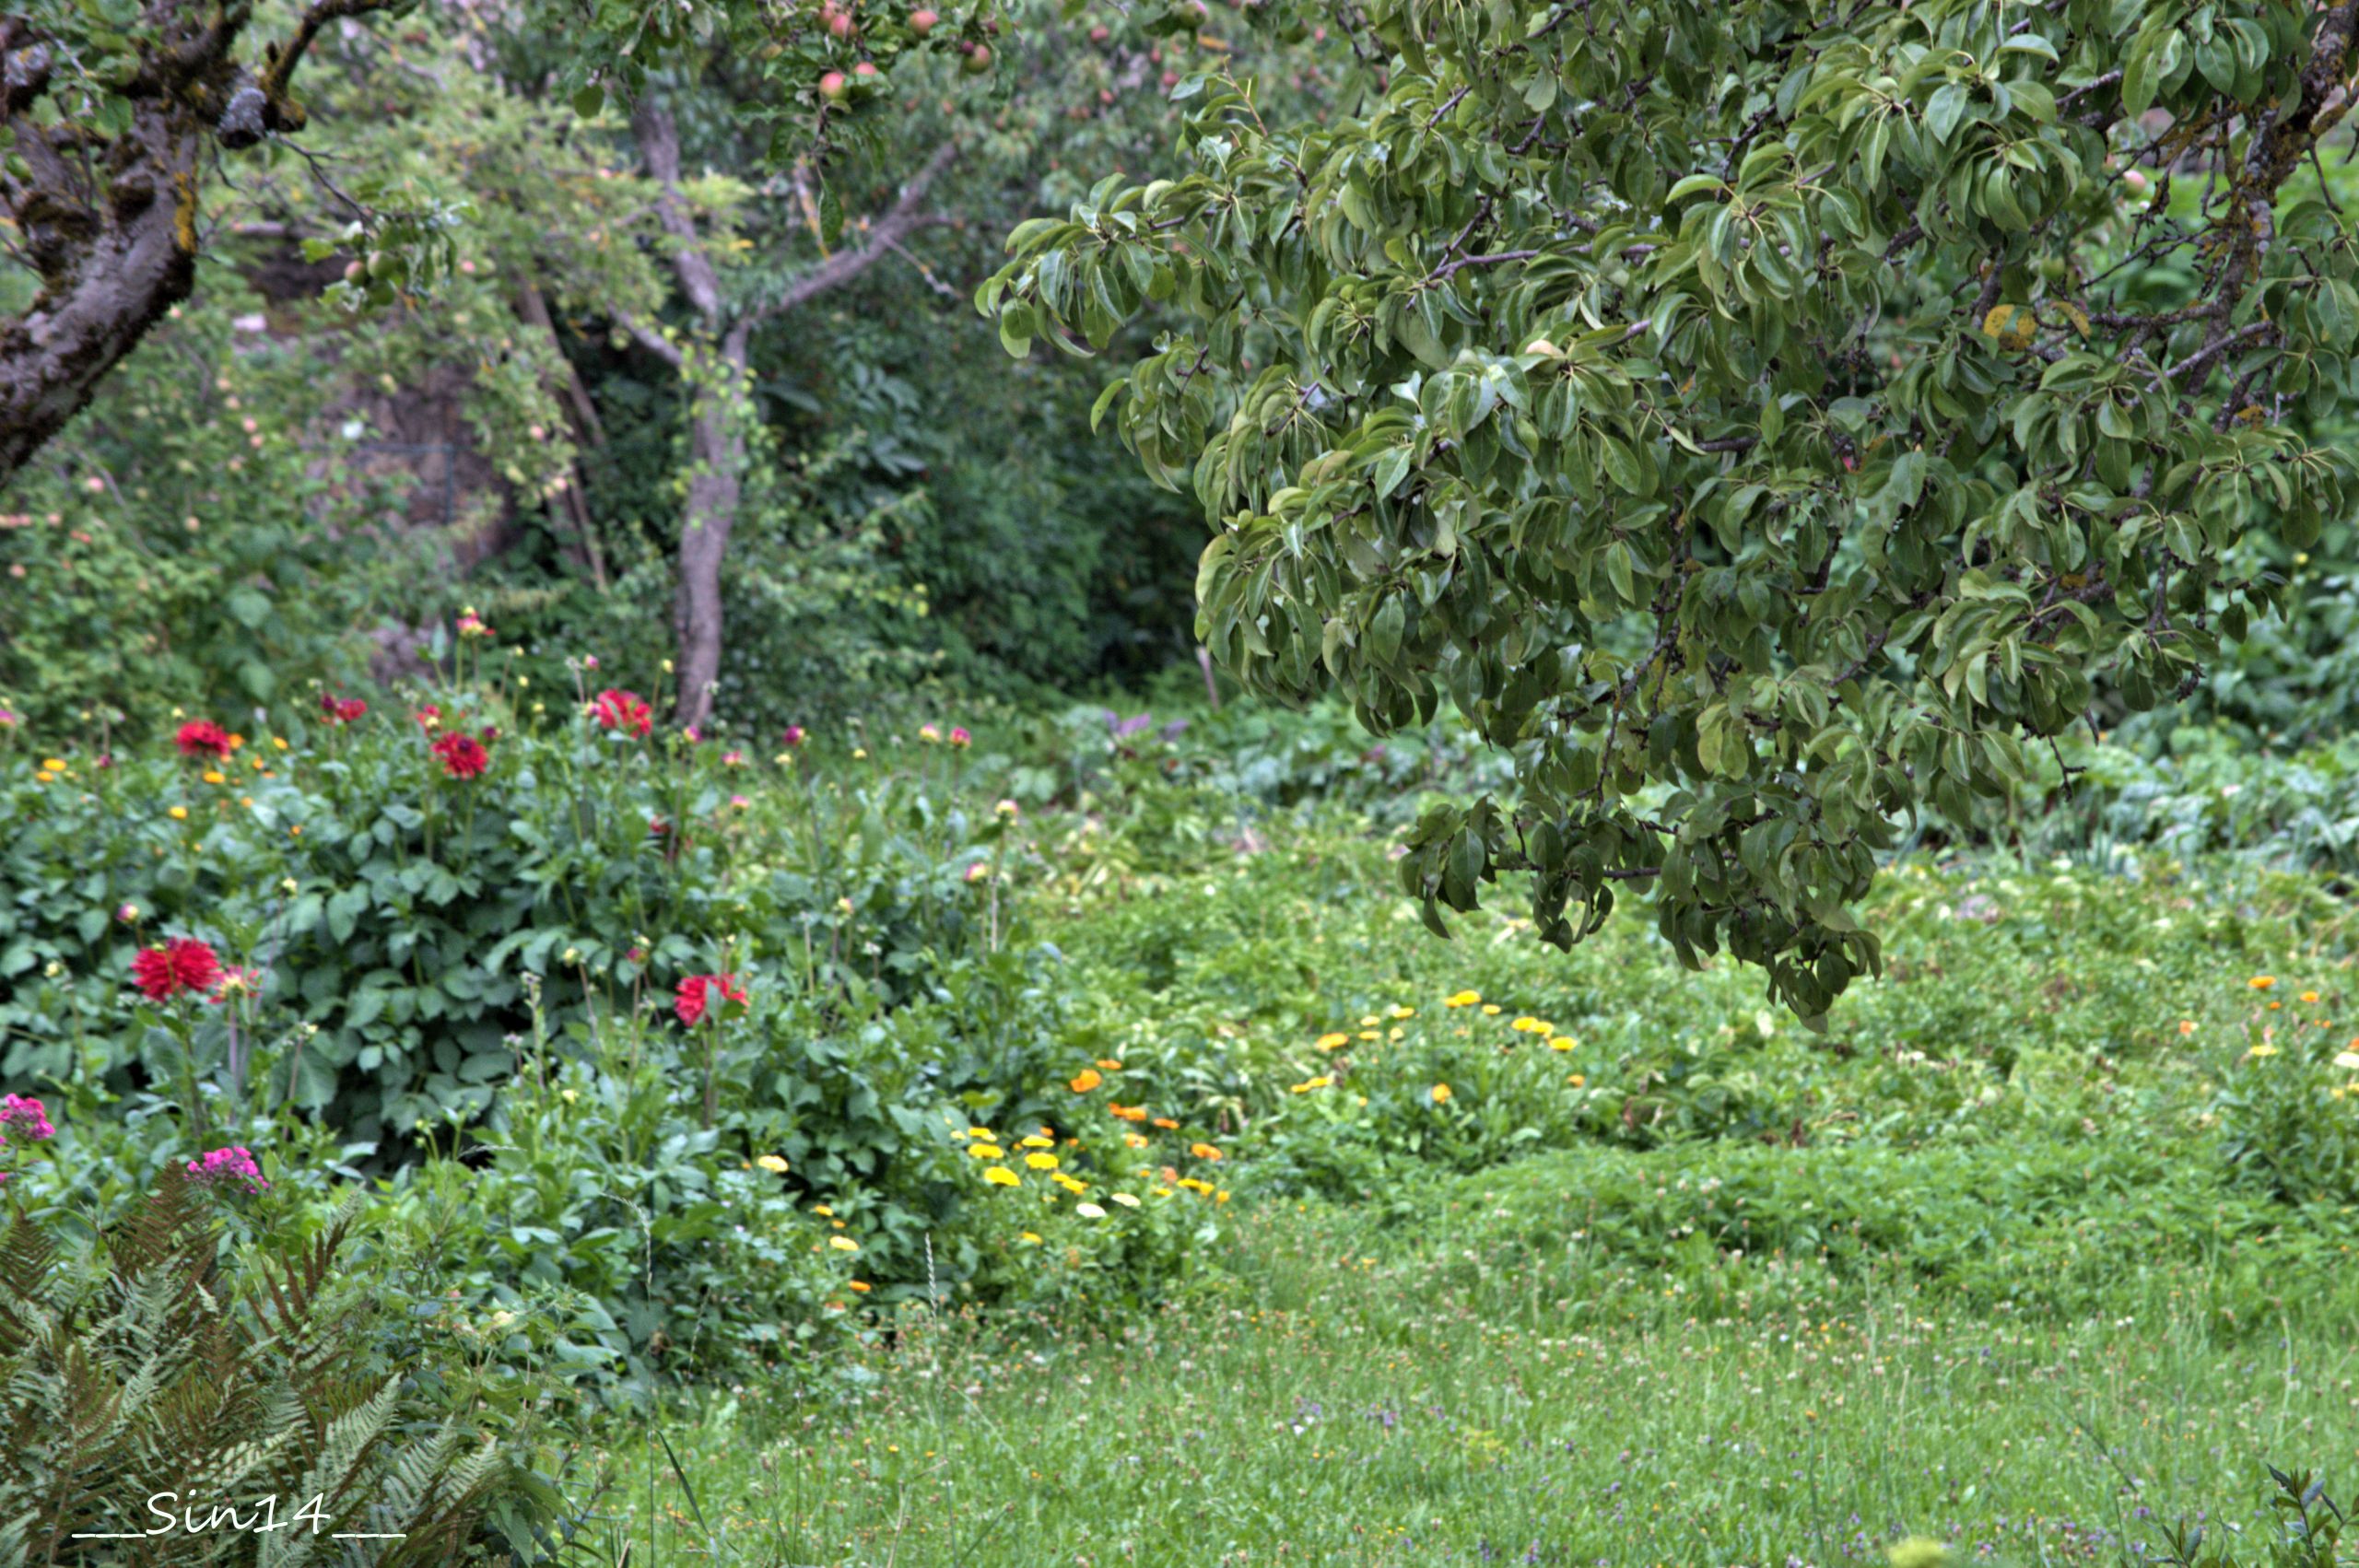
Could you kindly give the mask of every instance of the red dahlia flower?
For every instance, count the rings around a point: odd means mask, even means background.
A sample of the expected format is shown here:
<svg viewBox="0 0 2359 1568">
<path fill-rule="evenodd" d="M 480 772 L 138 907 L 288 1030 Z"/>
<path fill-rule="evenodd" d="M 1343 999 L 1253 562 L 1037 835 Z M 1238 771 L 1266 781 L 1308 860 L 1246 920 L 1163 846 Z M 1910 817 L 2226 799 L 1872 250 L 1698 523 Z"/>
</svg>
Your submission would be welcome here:
<svg viewBox="0 0 2359 1568">
<path fill-rule="evenodd" d="M 212 720 L 199 720 L 183 723 L 176 732 L 175 744 L 183 756 L 208 756 L 218 759 L 229 757 L 233 748 L 229 734 Z"/>
<path fill-rule="evenodd" d="M 748 998 L 733 973 L 692 976 L 681 980 L 676 988 L 675 1011 L 683 1024 L 692 1027 L 700 1022 L 715 1003 L 714 991 L 719 992 L 719 1000 L 744 1004 Z"/>
<path fill-rule="evenodd" d="M 320 704 L 323 714 L 329 721 L 340 725 L 348 724 L 364 716 L 368 710 L 368 704 L 360 699 L 337 697 L 334 693 L 323 692 L 320 697 Z"/>
<path fill-rule="evenodd" d="M 651 706 L 634 691 L 608 687 L 597 695 L 593 703 L 593 716 L 601 728 L 611 731 L 620 730 L 642 740 L 650 735 L 652 728 L 652 711 Z"/>
<path fill-rule="evenodd" d="M 457 779 L 470 779 L 482 776 L 488 768 L 488 754 L 484 745 L 474 738 L 462 732 L 452 731 L 438 738 L 430 745 L 430 752 L 440 760 L 446 775 Z"/>
<path fill-rule="evenodd" d="M 209 945 L 196 939 L 178 938 L 137 953 L 133 959 L 133 982 L 150 1000 L 165 1001 L 182 992 L 209 993 L 218 983 L 222 973 L 217 956 Z"/>
</svg>

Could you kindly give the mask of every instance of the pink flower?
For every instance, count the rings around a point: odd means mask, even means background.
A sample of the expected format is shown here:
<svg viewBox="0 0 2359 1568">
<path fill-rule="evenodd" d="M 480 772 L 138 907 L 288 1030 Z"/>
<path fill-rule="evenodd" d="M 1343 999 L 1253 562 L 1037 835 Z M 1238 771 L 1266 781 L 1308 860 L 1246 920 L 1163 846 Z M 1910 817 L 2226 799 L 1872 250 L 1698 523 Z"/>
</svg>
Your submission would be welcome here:
<svg viewBox="0 0 2359 1568">
<path fill-rule="evenodd" d="M 487 749 L 474 738 L 464 733 L 454 731 L 440 736 L 429 746 L 432 753 L 440 762 L 447 776 L 464 780 L 481 777 L 488 769 L 489 758 Z"/>
<path fill-rule="evenodd" d="M 675 991 L 675 1012 L 683 1024 L 692 1027 L 701 1021 L 715 1002 L 712 993 L 717 990 L 720 1001 L 744 1003 L 747 1000 L 746 993 L 738 986 L 734 973 L 687 977 L 680 981 Z"/>
<path fill-rule="evenodd" d="M 790 724 L 780 734 L 780 743 L 790 748 L 800 746 L 806 740 L 806 734 L 802 726 Z"/>
<path fill-rule="evenodd" d="M 235 1181 L 242 1183 L 250 1192 L 261 1192 L 271 1185 L 264 1179 L 249 1150 L 241 1146 L 218 1149 L 204 1155 L 202 1159 L 186 1161 L 185 1171 L 192 1181 L 208 1185 L 217 1181 Z"/>
<path fill-rule="evenodd" d="M 734 749 L 724 753 L 721 760 L 723 766 L 734 768 L 745 765 L 745 756 L 742 751 Z"/>
<path fill-rule="evenodd" d="M 126 902 L 119 907 L 115 913 L 117 919 L 127 924 L 136 922 L 140 918 L 140 912 L 135 905 Z"/>
<path fill-rule="evenodd" d="M 45 1141 L 54 1136 L 54 1129 L 47 1117 L 41 1100 L 9 1094 L 0 1103 L 0 1143 L 6 1143 L 7 1131 L 17 1130 L 18 1136 L 35 1141 Z"/>
<path fill-rule="evenodd" d="M 600 728 L 611 731 L 621 731 L 641 739 L 648 738 L 652 730 L 652 710 L 650 705 L 633 691 L 608 687 L 597 695 L 592 705 L 592 716 Z"/>
<path fill-rule="evenodd" d="M 693 744 L 700 743 L 703 738 L 700 728 L 693 723 L 685 727 L 682 732 L 686 740 Z"/>
<path fill-rule="evenodd" d="M 963 726 L 953 726 L 949 732 L 948 741 L 953 747 L 963 748 L 968 747 L 971 743 L 971 735 Z"/>
<path fill-rule="evenodd" d="M 16 728 L 21 723 L 21 717 L 14 710 L 0 707 L 0 730 Z"/>
<path fill-rule="evenodd" d="M 234 748 L 229 733 L 212 720 L 199 720 L 182 724 L 175 734 L 175 745 L 184 756 L 208 756 L 218 759 L 229 757 Z"/>
</svg>

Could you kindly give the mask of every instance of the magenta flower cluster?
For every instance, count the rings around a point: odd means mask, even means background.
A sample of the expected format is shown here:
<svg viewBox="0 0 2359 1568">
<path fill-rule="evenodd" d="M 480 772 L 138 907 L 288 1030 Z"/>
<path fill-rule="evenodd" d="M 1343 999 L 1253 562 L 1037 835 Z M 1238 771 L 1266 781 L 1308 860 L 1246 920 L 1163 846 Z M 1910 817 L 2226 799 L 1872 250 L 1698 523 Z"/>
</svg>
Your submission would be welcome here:
<svg viewBox="0 0 2359 1568">
<path fill-rule="evenodd" d="M 190 1179 L 205 1185 L 218 1181 L 242 1182 L 249 1191 L 260 1192 L 271 1185 L 262 1177 L 259 1168 L 248 1149 L 239 1146 L 217 1149 L 203 1156 L 202 1160 L 192 1160 L 186 1163 L 185 1169 Z"/>
<path fill-rule="evenodd" d="M 0 1103 L 0 1143 L 6 1143 L 9 1129 L 18 1129 L 18 1135 L 36 1141 L 47 1140 L 54 1136 L 54 1128 L 49 1120 L 41 1100 L 9 1094 Z"/>
</svg>

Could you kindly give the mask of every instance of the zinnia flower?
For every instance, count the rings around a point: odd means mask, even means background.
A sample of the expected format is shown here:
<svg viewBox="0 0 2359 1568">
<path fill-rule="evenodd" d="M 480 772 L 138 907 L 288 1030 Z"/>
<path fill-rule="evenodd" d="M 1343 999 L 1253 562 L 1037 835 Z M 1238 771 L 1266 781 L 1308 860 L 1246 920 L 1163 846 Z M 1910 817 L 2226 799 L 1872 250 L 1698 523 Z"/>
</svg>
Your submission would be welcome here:
<svg viewBox="0 0 2359 1568">
<path fill-rule="evenodd" d="M 683 1024 L 692 1027 L 702 1021 L 715 1002 L 713 992 L 718 991 L 720 1001 L 745 1003 L 748 998 L 733 973 L 690 976 L 679 982 L 675 991 L 675 1012 Z"/>
<path fill-rule="evenodd" d="M 1074 1094 L 1086 1094 L 1099 1087 L 1103 1082 L 1101 1074 L 1094 1069 L 1086 1069 L 1070 1081 L 1069 1087 Z"/>
<path fill-rule="evenodd" d="M 651 706 L 634 692 L 626 689 L 607 688 L 597 695 L 593 703 L 593 718 L 600 728 L 610 731 L 621 731 L 642 740 L 651 733 L 653 718 Z"/>
<path fill-rule="evenodd" d="M 459 779 L 471 779 L 480 777 L 487 771 L 489 760 L 487 751 L 476 739 L 463 732 L 452 731 L 442 735 L 431 743 L 430 751 L 441 763 L 447 776 Z"/>
<path fill-rule="evenodd" d="M 182 755 L 227 758 L 233 749 L 229 734 L 212 720 L 200 720 L 183 723 L 175 733 L 175 744 Z"/>
<path fill-rule="evenodd" d="M 174 938 L 162 944 L 142 950 L 133 959 L 133 982 L 150 1000 L 165 1001 L 184 991 L 202 994 L 211 991 L 218 983 L 221 971 L 217 953 L 204 942 L 189 938 Z"/>
</svg>

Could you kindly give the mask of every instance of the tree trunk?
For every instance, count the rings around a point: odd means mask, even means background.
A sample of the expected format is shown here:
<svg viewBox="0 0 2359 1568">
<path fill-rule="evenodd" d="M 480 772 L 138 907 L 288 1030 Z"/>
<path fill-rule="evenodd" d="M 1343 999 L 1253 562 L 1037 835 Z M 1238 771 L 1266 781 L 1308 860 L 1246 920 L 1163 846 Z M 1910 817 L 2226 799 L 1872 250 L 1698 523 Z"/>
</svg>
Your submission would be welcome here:
<svg viewBox="0 0 2359 1568">
<path fill-rule="evenodd" d="M 677 716 L 682 724 L 705 724 L 710 718 L 723 645 L 722 569 L 740 504 L 747 454 L 745 429 L 749 322 L 739 322 L 722 339 L 716 366 L 697 372 L 700 379 L 691 411 L 691 468 L 677 564 L 678 577 L 675 603 Z"/>
</svg>

